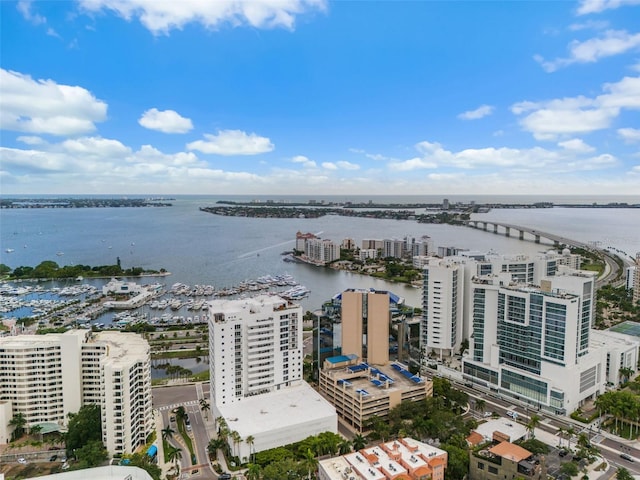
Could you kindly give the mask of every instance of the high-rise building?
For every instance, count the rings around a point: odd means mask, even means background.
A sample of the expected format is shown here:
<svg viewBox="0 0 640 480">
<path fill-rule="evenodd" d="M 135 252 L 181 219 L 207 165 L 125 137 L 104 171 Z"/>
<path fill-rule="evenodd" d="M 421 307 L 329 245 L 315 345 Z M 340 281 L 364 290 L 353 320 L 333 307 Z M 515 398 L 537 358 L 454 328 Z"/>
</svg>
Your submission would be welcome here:
<svg viewBox="0 0 640 480">
<path fill-rule="evenodd" d="M 633 300 L 635 304 L 640 304 L 640 251 L 636 255 L 636 261 L 634 273 L 633 292 Z"/>
<path fill-rule="evenodd" d="M 277 296 L 260 295 L 256 297 L 240 300 L 215 300 L 209 303 L 210 357 L 210 385 L 212 402 L 217 406 L 226 405 L 240 401 L 244 398 L 273 391 L 291 384 L 302 379 L 303 344 L 302 339 L 302 308 Z"/>
<path fill-rule="evenodd" d="M 23 413 L 27 427 L 46 424 L 57 424 L 60 428 L 66 425 L 69 413 L 76 413 L 83 405 L 97 404 L 101 407 L 103 443 L 111 454 L 120 454 L 133 451 L 145 442 L 153 427 L 149 344 L 141 336 L 132 333 L 112 332 L 93 333 L 88 330 L 71 330 L 62 334 L 24 335 L 0 338 L 0 407 L 9 418 L 18 413 Z M 0 424 L 0 442 L 7 441 L 9 437 L 4 424 Z"/>
<path fill-rule="evenodd" d="M 312 238 L 306 240 L 305 245 L 304 256 L 311 262 L 321 264 L 326 264 L 339 259 L 340 257 L 340 246 L 328 239 Z"/>
<path fill-rule="evenodd" d="M 383 291 L 347 290 L 342 293 L 341 314 L 342 336 L 342 354 L 354 354 L 359 358 L 373 364 L 385 365 L 389 360 L 389 347 L 390 303 L 389 292 Z"/>
<path fill-rule="evenodd" d="M 243 441 L 237 446 L 240 459 L 248 458 L 251 452 L 256 452 L 299 441 L 309 436 L 328 431 L 337 432 L 337 417 L 335 409 L 303 380 L 302 307 L 277 296 L 261 295 L 252 298 L 235 300 L 215 300 L 209 303 L 209 318 L 210 397 L 214 414 L 225 418 L 230 429 L 241 435 Z M 251 444 L 244 440 L 253 437 Z"/>
<path fill-rule="evenodd" d="M 581 272 L 562 267 L 557 275 L 542 279 L 539 287 L 513 282 L 510 274 L 504 273 L 474 277 L 469 295 L 473 313 L 469 356 L 463 359 L 463 371 L 465 378 L 538 406 L 562 414 L 572 411 L 585 400 L 603 392 L 607 377 L 603 369 L 606 359 L 606 351 L 590 347 L 590 332 L 595 310 L 595 274 L 588 272 Z"/>
<path fill-rule="evenodd" d="M 460 259 L 436 259 L 429 260 L 423 271 L 423 318 L 421 324 L 421 345 L 426 355 L 432 354 L 451 356 L 459 350 L 462 340 L 463 329 L 464 265 Z"/>
</svg>

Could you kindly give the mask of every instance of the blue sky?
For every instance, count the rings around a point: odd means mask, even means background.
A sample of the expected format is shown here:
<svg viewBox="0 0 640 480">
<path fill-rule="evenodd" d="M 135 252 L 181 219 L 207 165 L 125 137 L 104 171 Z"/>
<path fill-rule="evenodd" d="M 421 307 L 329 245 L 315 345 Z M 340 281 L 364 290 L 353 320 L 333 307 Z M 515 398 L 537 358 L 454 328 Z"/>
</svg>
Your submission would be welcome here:
<svg viewBox="0 0 640 480">
<path fill-rule="evenodd" d="M 0 102 L 0 186 L 4 194 L 363 194 L 640 194 L 640 0 L 524 1 L 375 1 L 265 0 L 250 2 L 99 0 L 22 2 L 1 1 Z"/>
</svg>

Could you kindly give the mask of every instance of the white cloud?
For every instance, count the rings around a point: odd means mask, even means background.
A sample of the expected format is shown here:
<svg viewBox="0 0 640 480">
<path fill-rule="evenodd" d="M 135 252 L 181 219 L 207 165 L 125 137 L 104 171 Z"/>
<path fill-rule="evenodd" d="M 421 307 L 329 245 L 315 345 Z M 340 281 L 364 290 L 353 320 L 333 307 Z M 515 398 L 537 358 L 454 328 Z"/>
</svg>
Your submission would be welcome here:
<svg viewBox="0 0 640 480">
<path fill-rule="evenodd" d="M 621 109 L 640 109 L 640 77 L 626 77 L 618 82 L 604 84 L 602 88 L 605 93 L 594 98 L 590 98 L 582 96 L 557 99 L 544 102 L 518 102 L 511 107 L 512 112 L 517 115 L 529 113 L 519 120 L 522 127 L 533 134 L 535 138 L 542 140 L 555 140 L 560 136 L 582 134 L 608 128 L 614 119 L 619 116 Z"/>
<path fill-rule="evenodd" d="M 144 112 L 138 122 L 142 126 L 149 129 L 160 131 L 164 133 L 186 133 L 193 129 L 192 121 L 188 118 L 183 117 L 173 110 L 158 111 L 155 107 Z"/>
<path fill-rule="evenodd" d="M 569 30 L 574 31 L 578 31 L 588 29 L 599 30 L 603 30 L 609 27 L 609 22 L 601 20 L 589 20 L 584 22 L 572 24 L 569 26 Z"/>
<path fill-rule="evenodd" d="M 32 0 L 19 0 L 17 6 L 17 10 L 22 14 L 25 19 L 35 25 L 46 23 L 46 18 L 36 13 L 33 13 L 31 8 L 32 4 Z"/>
<path fill-rule="evenodd" d="M 352 171 L 361 169 L 359 165 L 350 162 L 344 161 L 340 161 L 336 162 L 323 162 L 322 167 L 329 170 L 350 170 Z"/>
<path fill-rule="evenodd" d="M 618 8 L 625 5 L 633 5 L 640 4 L 640 0 L 582 0 L 577 12 L 578 15 L 582 15 L 594 13 L 599 13 L 605 10 Z"/>
<path fill-rule="evenodd" d="M 590 39 L 583 42 L 576 41 L 572 41 L 569 46 L 569 57 L 565 58 L 559 58 L 552 61 L 546 61 L 541 55 L 535 55 L 534 58 L 543 68 L 546 72 L 553 72 L 562 67 L 576 63 L 593 63 L 603 58 L 620 54 L 640 47 L 640 33 L 635 34 L 631 34 L 623 30 L 609 30 L 605 32 L 603 37 Z"/>
<path fill-rule="evenodd" d="M 595 151 L 595 148 L 587 144 L 581 139 L 571 139 L 563 142 L 559 142 L 558 145 L 566 150 L 570 150 L 576 152 L 583 153 L 587 153 Z"/>
<path fill-rule="evenodd" d="M 2 84 L 2 95 L 0 95 L 0 129 L 42 134 L 65 135 L 74 135 L 95 131 L 95 123 L 106 120 L 107 105 L 93 96 L 88 90 L 78 86 L 61 85 L 51 80 L 33 80 L 30 76 L 16 72 L 0 69 L 0 84 Z"/>
<path fill-rule="evenodd" d="M 217 29 L 225 23 L 234 27 L 246 25 L 257 28 L 294 28 L 296 16 L 315 11 L 323 11 L 326 7 L 326 0 L 264 0 L 254 1 L 238 0 L 216 1 L 191 0 L 169 1 L 126 0 L 80 0 L 80 6 L 90 13 L 109 9 L 129 22 L 133 18 L 138 18 L 143 25 L 155 35 L 163 34 L 168 35 L 172 29 L 181 29 L 187 24 L 193 22 L 199 23 L 210 29 Z"/>
<path fill-rule="evenodd" d="M 217 135 L 211 134 L 204 134 L 205 140 L 199 140 L 187 144 L 188 150 L 197 150 L 209 154 L 214 154 L 227 156 L 236 155 L 254 155 L 273 151 L 275 147 L 271 142 L 269 138 L 259 136 L 254 133 L 249 134 L 240 130 L 220 130 Z"/>
<path fill-rule="evenodd" d="M 44 144 L 45 142 L 41 137 L 33 136 L 18 136 L 16 140 L 29 145 L 37 145 Z"/>
<path fill-rule="evenodd" d="M 423 155 L 406 160 L 388 163 L 388 168 L 395 172 L 404 172 L 418 170 L 436 170 L 434 174 L 441 175 L 450 174 L 441 170 L 452 168 L 470 170 L 492 169 L 498 171 L 502 174 L 509 172 L 562 172 L 584 170 L 605 169 L 618 162 L 613 156 L 605 154 L 589 158 L 583 156 L 596 150 L 579 139 L 573 139 L 560 143 L 561 150 L 553 150 L 536 147 L 528 149 L 520 149 L 505 147 L 493 147 L 464 149 L 456 152 L 447 150 L 440 144 L 425 141 L 417 144 L 416 149 Z"/>
<path fill-rule="evenodd" d="M 480 119 L 493 113 L 495 107 L 488 105 L 482 105 L 476 109 L 464 112 L 458 115 L 458 118 L 464 120 L 471 120 Z"/>
<path fill-rule="evenodd" d="M 316 162 L 302 155 L 298 155 L 298 156 L 293 157 L 291 161 L 294 163 L 298 163 L 303 165 L 303 167 L 308 168 L 316 168 Z"/>
<path fill-rule="evenodd" d="M 627 143 L 640 142 L 640 129 L 628 128 L 621 128 L 617 130 L 618 135 Z"/>
</svg>

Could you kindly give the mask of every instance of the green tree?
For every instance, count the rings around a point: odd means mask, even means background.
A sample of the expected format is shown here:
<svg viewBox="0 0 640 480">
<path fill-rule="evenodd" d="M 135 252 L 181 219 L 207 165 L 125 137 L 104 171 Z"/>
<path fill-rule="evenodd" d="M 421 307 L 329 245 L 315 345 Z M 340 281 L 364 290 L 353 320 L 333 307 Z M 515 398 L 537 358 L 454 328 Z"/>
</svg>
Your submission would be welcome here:
<svg viewBox="0 0 640 480">
<path fill-rule="evenodd" d="M 351 442 L 346 439 L 344 439 L 340 442 L 339 447 L 339 453 L 340 455 L 344 455 L 351 452 L 352 446 Z"/>
<path fill-rule="evenodd" d="M 626 468 L 622 467 L 618 467 L 618 469 L 616 475 L 616 479 L 619 480 L 633 480 L 633 477 L 634 478 Z"/>
<path fill-rule="evenodd" d="M 309 449 L 304 453 L 303 463 L 308 471 L 307 478 L 309 480 L 311 480 L 311 473 L 317 468 L 318 462 L 313 452 Z"/>
<path fill-rule="evenodd" d="M 560 472 L 570 477 L 576 476 L 579 472 L 578 466 L 574 462 L 570 461 L 562 464 L 560 468 Z"/>
<path fill-rule="evenodd" d="M 246 437 L 245 441 L 249 447 L 250 453 L 250 461 L 253 461 L 253 448 L 255 440 L 255 437 L 252 435 L 250 435 Z"/>
<path fill-rule="evenodd" d="M 182 459 L 182 450 L 179 448 L 171 446 L 168 451 L 167 454 L 169 461 L 174 463 L 174 467 L 177 473 L 180 470 L 179 463 Z"/>
<path fill-rule="evenodd" d="M 25 428 L 27 421 L 23 413 L 20 412 L 15 414 L 9 422 L 8 425 L 13 428 L 12 438 L 15 440 L 21 437 L 25 432 Z"/>
<path fill-rule="evenodd" d="M 77 414 L 69 413 L 69 419 L 68 430 L 65 438 L 66 444 L 67 456 L 72 456 L 73 451 L 84 446 L 90 441 L 102 441 L 102 428 L 100 407 L 95 404 L 89 404 L 81 407 Z"/>
<path fill-rule="evenodd" d="M 360 450 L 366 447 L 367 443 L 366 439 L 360 434 L 356 434 L 353 439 L 352 441 L 353 449 L 356 451 Z"/>
<path fill-rule="evenodd" d="M 252 464 L 249 464 L 247 469 L 246 476 L 247 480 L 260 480 L 262 471 L 261 466 L 256 464 L 250 463 Z"/>
<path fill-rule="evenodd" d="M 161 480 L 162 471 L 160 467 L 154 463 L 152 463 L 150 457 L 144 453 L 136 453 L 125 457 L 129 460 L 129 466 L 139 467 L 145 470 L 151 476 L 153 480 Z"/>
<path fill-rule="evenodd" d="M 624 367 L 619 369 L 619 374 L 622 379 L 623 383 L 627 383 L 630 377 L 634 374 L 634 370 L 628 367 Z"/>
<path fill-rule="evenodd" d="M 448 452 L 448 464 L 445 473 L 445 480 L 458 480 L 463 478 L 468 474 L 469 468 L 469 457 L 466 450 L 457 446 L 446 444 L 441 447 Z"/>
<path fill-rule="evenodd" d="M 200 402 L 200 407 L 202 411 L 203 411 L 205 415 L 205 419 L 208 420 L 208 413 L 210 409 L 210 404 L 205 400 L 207 399 L 201 398 L 199 404 Z"/>
<path fill-rule="evenodd" d="M 478 412 L 483 413 L 484 413 L 486 406 L 486 401 L 482 399 L 478 399 L 475 403 L 476 409 Z"/>
<path fill-rule="evenodd" d="M 10 267 L 5 264 L 0 263 L 0 275 L 5 275 L 9 274 L 12 270 Z"/>
<path fill-rule="evenodd" d="M 175 432 L 169 424 L 168 426 L 163 429 L 162 430 L 162 437 L 164 440 L 168 440 L 172 438 Z"/>
<path fill-rule="evenodd" d="M 530 438 L 534 439 L 535 437 L 535 428 L 537 428 L 540 423 L 540 419 L 541 420 L 539 416 L 535 414 L 533 414 L 530 418 L 528 424 L 527 422 L 526 428 L 530 435 Z"/>
<path fill-rule="evenodd" d="M 79 468 L 88 468 L 98 466 L 105 462 L 108 458 L 108 453 L 101 440 L 91 440 L 73 451 L 78 463 Z"/>
</svg>

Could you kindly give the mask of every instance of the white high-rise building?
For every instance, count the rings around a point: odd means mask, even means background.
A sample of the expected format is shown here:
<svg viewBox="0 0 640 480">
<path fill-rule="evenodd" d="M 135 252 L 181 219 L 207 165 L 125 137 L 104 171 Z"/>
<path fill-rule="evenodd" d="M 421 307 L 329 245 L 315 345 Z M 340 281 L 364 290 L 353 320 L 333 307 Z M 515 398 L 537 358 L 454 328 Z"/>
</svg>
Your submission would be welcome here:
<svg viewBox="0 0 640 480">
<path fill-rule="evenodd" d="M 635 304 L 640 303 L 640 251 L 636 255 L 636 261 L 634 273 L 633 288 L 633 300 Z"/>
<path fill-rule="evenodd" d="M 302 379 L 303 352 L 302 333 L 302 308 L 277 296 L 260 295 L 252 298 L 240 300 L 216 300 L 209 303 L 210 321 L 209 319 L 211 372 L 210 381 L 212 402 L 218 406 L 230 404 L 247 397 L 265 393 L 282 388 Z"/>
<path fill-rule="evenodd" d="M 429 261 L 423 272 L 423 318 L 421 324 L 421 344 L 426 354 L 434 353 L 440 356 L 446 355 L 451 356 L 459 350 L 462 339 L 463 327 L 464 273 L 464 263 L 455 259 L 442 259 L 434 258 Z"/>
<path fill-rule="evenodd" d="M 511 274 L 503 273 L 474 278 L 469 296 L 473 311 L 472 328 L 469 356 L 463 359 L 463 371 L 465 378 L 536 406 L 562 414 L 571 412 L 587 399 L 604 392 L 606 373 L 603 368 L 606 362 L 606 350 L 598 348 L 590 348 L 590 331 L 595 311 L 595 273 L 581 272 L 561 267 L 557 275 L 542 279 L 538 287 L 512 281 Z"/>
<path fill-rule="evenodd" d="M 337 416 L 334 408 L 303 380 L 302 307 L 277 296 L 262 295 L 251 298 L 236 300 L 215 300 L 209 303 L 209 334 L 210 386 L 212 409 L 215 415 L 225 418 L 230 429 L 239 433 L 243 439 L 253 437 L 253 443 L 240 442 L 238 446 L 240 459 L 248 457 L 251 451 L 255 452 L 288 444 L 325 431 L 337 432 Z"/>
<path fill-rule="evenodd" d="M 0 400 L 5 416 L 11 417 L 17 413 L 23 413 L 27 427 L 49 423 L 55 423 L 62 427 L 66 425 L 69 413 L 75 413 L 85 404 L 97 404 L 101 406 L 103 443 L 111 454 L 120 454 L 133 451 L 139 446 L 144 444 L 153 427 L 149 344 L 141 336 L 132 333 L 112 332 L 93 333 L 88 330 L 72 330 L 62 334 L 24 335 L 0 338 Z M 6 430 L 6 425 L 0 425 L 0 442 L 8 441 L 10 432 Z"/>
<path fill-rule="evenodd" d="M 328 239 L 312 238 L 305 241 L 305 256 L 309 261 L 321 264 L 326 264 L 339 259 L 340 257 L 340 246 Z"/>
</svg>

